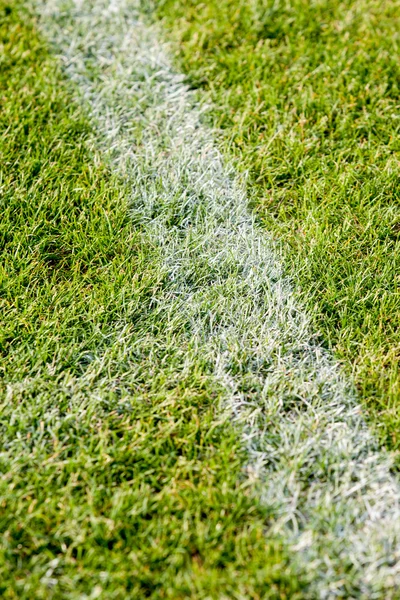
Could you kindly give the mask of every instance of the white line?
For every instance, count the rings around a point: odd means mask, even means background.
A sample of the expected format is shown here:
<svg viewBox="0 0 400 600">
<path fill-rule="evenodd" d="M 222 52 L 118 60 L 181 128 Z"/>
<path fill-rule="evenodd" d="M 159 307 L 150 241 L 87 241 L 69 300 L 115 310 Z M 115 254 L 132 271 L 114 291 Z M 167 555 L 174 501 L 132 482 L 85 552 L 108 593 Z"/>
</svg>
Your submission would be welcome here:
<svg viewBox="0 0 400 600">
<path fill-rule="evenodd" d="M 344 380 L 336 363 L 315 341 L 306 313 L 296 303 L 289 283 L 283 276 L 272 241 L 258 229 L 249 211 L 243 186 L 216 149 L 214 133 L 201 124 L 201 110 L 170 64 L 165 46 L 158 41 L 157 31 L 140 20 L 140 2 L 131 0 L 32 0 L 42 16 L 41 27 L 58 51 L 67 73 L 76 84 L 98 133 L 95 144 L 100 145 L 112 163 L 132 184 L 132 218 L 162 250 L 169 279 L 168 293 L 164 295 L 159 318 L 172 319 L 187 330 L 192 347 L 210 365 L 225 390 L 224 405 L 241 426 L 249 454 L 247 473 L 275 517 L 271 528 L 285 536 L 293 551 L 293 559 L 310 574 L 309 598 L 396 598 L 400 579 L 400 530 L 399 487 L 390 473 L 390 459 L 383 451 L 379 451 L 363 420 L 350 385 Z"/>
</svg>

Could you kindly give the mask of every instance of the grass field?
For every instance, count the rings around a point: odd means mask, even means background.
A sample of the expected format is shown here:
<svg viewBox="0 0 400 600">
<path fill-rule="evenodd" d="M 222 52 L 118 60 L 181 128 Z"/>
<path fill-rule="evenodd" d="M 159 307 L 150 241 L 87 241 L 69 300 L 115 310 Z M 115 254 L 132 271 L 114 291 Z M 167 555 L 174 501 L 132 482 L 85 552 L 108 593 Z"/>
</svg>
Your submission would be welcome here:
<svg viewBox="0 0 400 600">
<path fill-rule="evenodd" d="M 191 364 L 183 371 L 177 367 L 187 346 L 180 329 L 163 321 L 156 304 L 166 283 L 157 250 L 128 219 L 126 189 L 87 146 L 89 128 L 81 109 L 75 104 L 57 66 L 38 37 L 26 10 L 2 2 L 1 125 L 0 149 L 2 166 L 1 273 L 1 381 L 2 399 L 1 506 L 0 595 L 4 598 L 114 598 L 295 597 L 301 583 L 291 577 L 283 543 L 263 537 L 269 514 L 252 499 L 239 477 L 243 456 L 237 434 L 217 412 L 218 391 L 202 364 Z"/>
<path fill-rule="evenodd" d="M 398 59 L 400 28 L 400 3 L 396 0 L 365 0 L 325 1 L 211 0 L 201 3 L 190 0 L 163 0 L 154 4 L 175 46 L 179 65 L 187 74 L 189 84 L 207 94 L 213 107 L 210 117 L 216 127 L 223 129 L 227 151 L 235 155 L 238 167 L 251 173 L 251 195 L 261 220 L 283 245 L 289 271 L 294 277 L 323 337 L 353 376 L 371 421 L 383 443 L 396 450 L 400 449 L 400 300 L 399 101 L 400 69 Z"/>
<path fill-rule="evenodd" d="M 7 599 L 58 598 L 246 599 L 399 598 L 398 483 L 389 473 L 390 464 L 363 424 L 350 384 L 319 340 L 334 351 L 352 375 L 381 443 L 397 450 L 396 426 L 399 422 L 398 335 L 398 224 L 396 115 L 398 66 L 392 58 L 398 34 L 397 3 L 218 2 L 168 2 L 38 0 L 15 3 L 0 1 L 0 154 L 1 158 L 0 235 L 0 429 L 0 596 Z M 201 105 L 197 106 L 171 68 L 155 35 L 167 38 Z M 258 216 L 255 225 L 239 178 L 224 162 L 219 151 L 241 171 L 249 171 L 248 197 Z M 299 291 L 294 294 L 279 265 L 278 252 Z M 218 136 L 201 122 L 222 129 Z M 145 25 L 158 17 L 156 27 Z"/>
</svg>

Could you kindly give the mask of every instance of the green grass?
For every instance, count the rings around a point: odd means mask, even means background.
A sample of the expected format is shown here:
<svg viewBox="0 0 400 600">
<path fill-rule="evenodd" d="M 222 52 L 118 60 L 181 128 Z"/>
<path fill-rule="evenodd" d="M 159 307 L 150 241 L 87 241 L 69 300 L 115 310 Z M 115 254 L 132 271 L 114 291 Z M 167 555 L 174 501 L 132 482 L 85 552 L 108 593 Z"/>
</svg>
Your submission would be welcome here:
<svg viewBox="0 0 400 600">
<path fill-rule="evenodd" d="M 399 198 L 400 68 L 398 60 L 400 28 L 400 5 L 398 0 L 361 0 L 329 1 L 289 0 L 280 2 L 269 0 L 209 0 L 201 3 L 190 0 L 164 0 L 155 3 L 156 14 L 161 18 L 190 85 L 201 90 L 211 101 L 210 117 L 215 126 L 223 129 L 226 152 L 234 157 L 239 168 L 250 172 L 249 194 L 262 222 L 282 247 L 287 266 L 323 337 L 352 375 L 373 425 L 382 442 L 396 450 L 400 450 L 400 211 Z"/>
<path fill-rule="evenodd" d="M 128 191 L 88 146 L 89 126 L 56 65 L 36 33 L 32 18 L 24 9 L 0 0 L 0 99 L 1 212 L 0 229 L 0 353 L 0 434 L 0 596 L 6 599 L 59 598 L 247 598 L 300 598 L 301 583 L 293 572 L 282 542 L 266 535 L 270 516 L 259 506 L 240 476 L 244 458 L 238 433 L 218 412 L 219 392 L 205 365 L 198 361 L 185 371 L 181 362 L 187 351 L 184 333 L 167 322 L 156 302 L 167 283 L 158 251 L 128 217 Z"/>
</svg>

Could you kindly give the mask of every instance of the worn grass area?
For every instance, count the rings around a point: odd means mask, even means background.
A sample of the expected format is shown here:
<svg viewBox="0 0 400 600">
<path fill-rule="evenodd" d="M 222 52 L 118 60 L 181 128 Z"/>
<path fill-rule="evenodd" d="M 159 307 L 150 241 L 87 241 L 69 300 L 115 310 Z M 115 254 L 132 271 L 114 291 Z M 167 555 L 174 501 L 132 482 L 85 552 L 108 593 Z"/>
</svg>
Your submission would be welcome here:
<svg viewBox="0 0 400 600">
<path fill-rule="evenodd" d="M 227 149 L 236 156 L 238 167 L 250 171 L 254 203 L 265 226 L 283 245 L 289 270 L 300 285 L 301 292 L 323 336 L 353 374 L 360 394 L 381 440 L 393 449 L 400 449 L 400 401 L 400 316 L 399 95 L 400 67 L 398 62 L 400 21 L 399 0 L 361 0 L 331 1 L 209 0 L 201 3 L 190 0 L 162 0 L 154 4 L 175 46 L 180 67 L 186 72 L 189 84 L 206 92 L 211 100 L 213 123 L 224 130 Z"/>
<path fill-rule="evenodd" d="M 44 48 L 26 11 L 1 0 L 0 137 L 1 172 L 0 271 L 1 357 L 0 596 L 7 599 L 58 598 L 299 598 L 300 583 L 290 570 L 283 544 L 264 536 L 269 517 L 239 480 L 243 457 L 236 432 L 218 413 L 219 389 L 200 360 L 182 368 L 187 351 L 185 334 L 158 307 L 159 292 L 168 286 L 159 253 L 138 225 L 135 229 L 127 215 L 127 191 L 87 147 L 88 125 L 72 99 L 57 67 Z"/>
</svg>

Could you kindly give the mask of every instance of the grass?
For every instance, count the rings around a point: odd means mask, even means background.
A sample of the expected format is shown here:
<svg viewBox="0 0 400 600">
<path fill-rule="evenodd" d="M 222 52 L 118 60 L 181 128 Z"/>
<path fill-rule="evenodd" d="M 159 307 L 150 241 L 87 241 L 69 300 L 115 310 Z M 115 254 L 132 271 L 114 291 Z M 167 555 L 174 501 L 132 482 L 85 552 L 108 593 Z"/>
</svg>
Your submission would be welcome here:
<svg viewBox="0 0 400 600">
<path fill-rule="evenodd" d="M 202 109 L 171 66 L 165 47 L 155 28 L 143 22 L 142 7 L 134 0 L 93 0 L 77 4 L 72 0 L 38 0 L 33 4 L 40 17 L 37 24 L 60 58 L 78 103 L 82 104 L 93 128 L 88 144 L 100 149 L 109 167 L 126 181 L 132 222 L 159 252 L 163 283 L 154 295 L 150 330 L 142 329 L 136 343 L 136 357 L 148 352 L 153 365 L 171 365 L 170 379 L 193 373 L 207 375 L 208 390 L 219 389 L 212 401 L 245 426 L 237 431 L 247 451 L 245 474 L 270 514 L 273 531 L 282 534 L 289 548 L 291 566 L 307 576 L 307 597 L 394 598 L 400 575 L 396 559 L 399 537 L 399 488 L 389 472 L 390 462 L 385 453 L 379 453 L 354 399 L 354 393 L 329 353 L 322 350 L 281 269 L 274 245 L 249 212 L 245 190 L 233 168 L 223 160 L 215 144 L 214 132 L 201 124 Z M 233 576 L 228 579 L 232 594 L 242 594 Z M 147 379 L 154 379 L 157 371 L 149 369 Z"/>
<path fill-rule="evenodd" d="M 399 104 L 400 67 L 397 60 L 399 41 L 399 0 L 353 0 L 337 1 L 208 0 L 201 3 L 190 0 L 161 0 L 150 7 L 163 22 L 188 83 L 211 101 L 210 118 L 215 126 L 224 132 L 223 144 L 228 154 L 235 157 L 238 168 L 250 173 L 249 192 L 260 220 L 282 246 L 288 271 L 299 285 L 301 295 L 323 337 L 353 377 L 370 421 L 382 443 L 394 450 L 400 450 L 400 307 Z"/>
<path fill-rule="evenodd" d="M 0 594 L 4 599 L 59 598 L 254 598 L 301 598 L 302 581 L 290 565 L 283 541 L 264 535 L 271 516 L 256 501 L 241 476 L 244 457 L 237 431 L 219 412 L 219 389 L 206 364 L 194 358 L 184 370 L 181 362 L 188 353 L 187 335 L 157 308 L 169 285 L 160 253 L 141 227 L 129 220 L 127 188 L 89 146 L 90 128 L 82 110 L 76 105 L 58 67 L 36 32 L 34 20 L 22 6 L 0 0 L 1 45 L 0 94 L 1 215 L 0 229 L 1 399 L 0 426 L 2 443 L 0 455 Z"/>
</svg>

